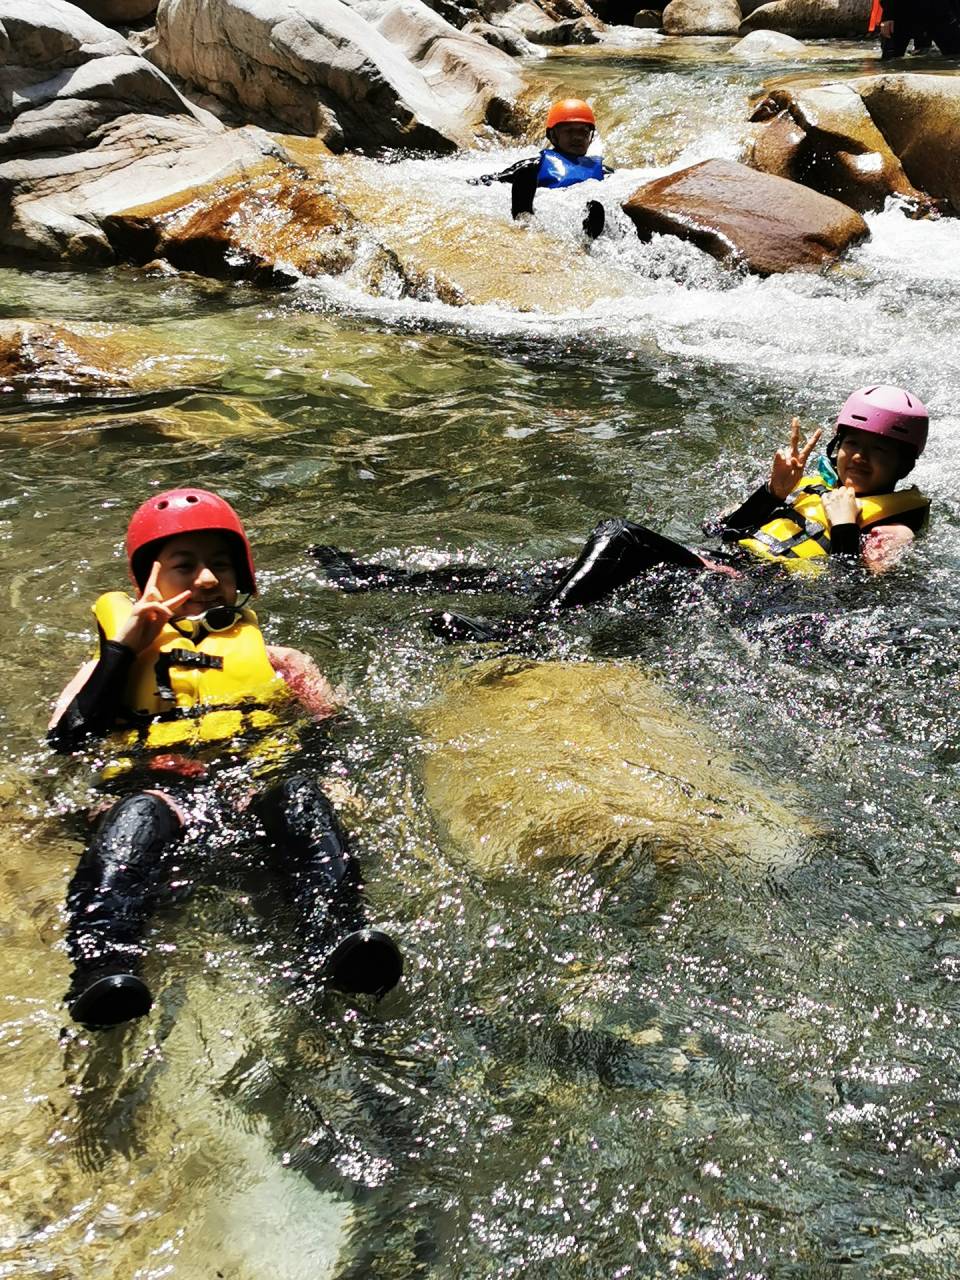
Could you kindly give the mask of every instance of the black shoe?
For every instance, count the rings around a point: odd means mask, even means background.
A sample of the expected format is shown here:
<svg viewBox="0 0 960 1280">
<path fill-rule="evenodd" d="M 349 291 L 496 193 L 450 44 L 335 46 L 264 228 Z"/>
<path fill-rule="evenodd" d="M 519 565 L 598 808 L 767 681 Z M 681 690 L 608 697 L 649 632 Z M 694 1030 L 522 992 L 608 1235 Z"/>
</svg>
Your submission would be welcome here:
<svg viewBox="0 0 960 1280">
<path fill-rule="evenodd" d="M 79 994 L 68 993 L 69 1010 L 73 1020 L 89 1029 L 109 1028 L 146 1015 L 152 1007 L 152 996 L 148 987 L 140 978 L 130 973 L 102 972 L 98 974 L 91 974 Z"/>
<path fill-rule="evenodd" d="M 590 238 L 595 239 L 603 232 L 605 224 L 605 208 L 598 200 L 589 200 L 586 206 L 587 212 L 582 224 L 584 233 Z"/>
<path fill-rule="evenodd" d="M 455 643 L 467 641 L 486 643 L 505 639 L 509 634 L 509 627 L 503 622 L 493 622 L 487 619 L 470 617 L 459 613 L 446 611 L 430 615 L 427 621 L 428 630 L 436 637 L 448 643 Z"/>
<path fill-rule="evenodd" d="M 403 957 L 390 936 L 381 930 L 365 928 L 350 933 L 339 942 L 324 963 L 324 972 L 333 987 L 348 994 L 371 994 L 379 997 L 385 994 L 399 982 L 403 972 Z"/>
</svg>

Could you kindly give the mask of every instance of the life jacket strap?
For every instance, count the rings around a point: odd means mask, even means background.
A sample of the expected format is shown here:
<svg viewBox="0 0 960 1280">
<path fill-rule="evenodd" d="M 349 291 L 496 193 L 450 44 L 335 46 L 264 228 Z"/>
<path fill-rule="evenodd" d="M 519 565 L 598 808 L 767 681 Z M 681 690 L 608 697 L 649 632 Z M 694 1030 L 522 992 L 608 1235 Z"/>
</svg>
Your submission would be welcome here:
<svg viewBox="0 0 960 1280">
<path fill-rule="evenodd" d="M 207 654 L 194 650 L 174 648 L 161 652 L 154 665 L 158 696 L 166 701 L 175 701 L 175 695 L 171 686 L 170 673 L 172 667 L 191 667 L 201 669 L 223 669 L 223 660 L 221 656 Z"/>
</svg>

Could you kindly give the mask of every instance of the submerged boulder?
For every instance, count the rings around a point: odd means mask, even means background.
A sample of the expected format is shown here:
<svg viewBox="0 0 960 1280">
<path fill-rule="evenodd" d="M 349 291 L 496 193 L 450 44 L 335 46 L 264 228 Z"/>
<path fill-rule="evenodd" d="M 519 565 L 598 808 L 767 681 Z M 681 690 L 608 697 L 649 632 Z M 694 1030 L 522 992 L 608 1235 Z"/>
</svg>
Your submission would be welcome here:
<svg viewBox="0 0 960 1280">
<path fill-rule="evenodd" d="M 219 371 L 219 362 L 213 357 L 172 349 L 168 341 L 141 328 L 119 328 L 109 325 L 66 326 L 25 320 L 0 320 L 0 393 L 20 392 L 35 396 L 102 395 L 111 391 L 146 391 L 212 379 Z"/>
<path fill-rule="evenodd" d="M 859 78 L 849 82 L 850 87 L 859 94 L 874 123 L 898 157 L 909 180 L 931 196 L 946 200 L 956 214 L 960 215 L 960 82 L 956 76 L 895 74 Z"/>
<path fill-rule="evenodd" d="M 670 0 L 663 11 L 662 22 L 665 34 L 686 36 L 699 35 L 729 35 L 737 33 L 741 22 L 741 13 L 737 0 Z"/>
<path fill-rule="evenodd" d="M 622 207 L 633 221 L 642 240 L 647 240 L 655 233 L 674 235 L 692 242 L 714 256 L 763 275 L 790 270 L 816 270 L 836 259 L 845 249 L 870 235 L 862 216 L 848 206 L 792 181 L 725 160 L 711 159 L 644 185 Z"/>
<path fill-rule="evenodd" d="M 832 38 L 848 36 L 861 36 L 866 34 L 873 0 L 771 0 L 754 7 L 744 19 L 740 29 L 743 35 L 762 28 L 777 31 L 802 39 L 813 38 Z"/>
<path fill-rule="evenodd" d="M 909 180 L 900 162 L 873 121 L 860 95 L 850 83 L 839 82 L 820 85 L 801 83 L 773 90 L 756 108 L 752 119 L 762 122 L 760 136 L 755 140 L 752 163 L 758 170 L 791 179 L 840 200 L 861 212 L 881 209 L 889 195 L 902 196 L 920 205 L 928 202 Z"/>
<path fill-rule="evenodd" d="M 375 25 L 339 0 L 161 0 L 157 15 L 158 40 L 149 55 L 167 71 L 236 107 L 256 123 L 322 138 L 333 150 L 402 147 L 445 152 L 470 144 L 476 129 L 485 124 L 506 125 L 522 84 L 510 57 L 480 38 L 457 30 L 418 0 L 399 0 L 385 11 Z"/>
<path fill-rule="evenodd" d="M 762 783 L 747 781 L 741 765 L 719 749 L 706 729 L 635 666 L 606 663 L 538 663 L 508 657 L 474 667 L 424 718 L 423 777 L 426 797 L 435 815 L 464 854 L 480 868 L 577 862 L 584 866 L 640 853 L 662 866 L 686 860 L 721 858 L 761 871 L 789 862 L 805 827 Z"/>
</svg>

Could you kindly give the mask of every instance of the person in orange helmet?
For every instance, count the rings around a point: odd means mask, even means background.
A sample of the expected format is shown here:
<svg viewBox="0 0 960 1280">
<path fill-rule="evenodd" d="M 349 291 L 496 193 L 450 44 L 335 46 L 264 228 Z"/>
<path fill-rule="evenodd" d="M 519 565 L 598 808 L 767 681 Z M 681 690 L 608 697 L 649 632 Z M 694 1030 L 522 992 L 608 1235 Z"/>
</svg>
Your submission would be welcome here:
<svg viewBox="0 0 960 1280">
<path fill-rule="evenodd" d="M 549 145 L 529 160 L 523 160 L 496 174 L 485 175 L 472 181 L 486 185 L 496 182 L 510 183 L 511 189 L 511 211 L 514 219 L 532 215 L 535 193 L 538 188 L 563 188 L 591 180 L 602 181 L 612 170 L 603 164 L 602 157 L 588 154 L 596 129 L 596 119 L 592 108 L 582 99 L 569 98 L 557 101 L 550 108 L 546 116 L 545 131 Z M 605 214 L 603 205 L 597 200 L 589 200 L 583 225 L 585 234 L 595 239 L 603 230 Z"/>
</svg>

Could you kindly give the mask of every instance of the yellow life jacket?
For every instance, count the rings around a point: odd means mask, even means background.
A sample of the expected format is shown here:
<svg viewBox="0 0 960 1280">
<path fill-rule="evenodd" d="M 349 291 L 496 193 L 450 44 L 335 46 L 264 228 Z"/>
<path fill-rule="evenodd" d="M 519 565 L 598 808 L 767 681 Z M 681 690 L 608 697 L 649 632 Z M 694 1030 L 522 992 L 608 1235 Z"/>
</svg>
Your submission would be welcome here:
<svg viewBox="0 0 960 1280">
<path fill-rule="evenodd" d="M 190 639 L 168 624 L 150 647 L 137 656 L 129 673 L 124 701 L 127 713 L 140 727 L 115 734 L 126 750 L 139 745 L 150 751 L 177 751 L 232 740 L 254 731 L 264 732 L 280 724 L 282 719 L 268 705 L 290 697 L 287 685 L 272 667 L 254 611 L 246 608 L 227 631 L 202 634 L 199 640 Z M 110 592 L 100 596 L 93 607 L 97 623 L 107 639 L 115 639 L 132 608 L 132 601 L 123 592 Z"/>
<path fill-rule="evenodd" d="M 762 559 L 792 563 L 822 558 L 830 554 L 830 528 L 821 498 L 834 486 L 827 485 L 818 474 L 803 478 L 766 523 L 751 536 L 740 540 L 738 544 Z M 859 514 L 857 523 L 861 530 L 879 522 L 910 511 L 929 511 L 929 499 L 914 486 L 888 494 L 858 497 Z"/>
</svg>

